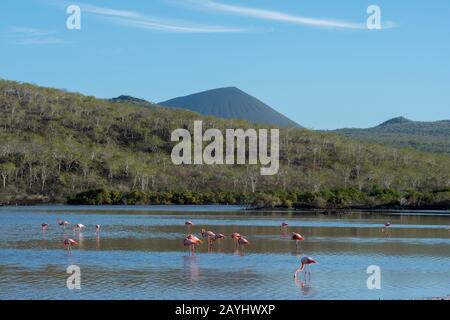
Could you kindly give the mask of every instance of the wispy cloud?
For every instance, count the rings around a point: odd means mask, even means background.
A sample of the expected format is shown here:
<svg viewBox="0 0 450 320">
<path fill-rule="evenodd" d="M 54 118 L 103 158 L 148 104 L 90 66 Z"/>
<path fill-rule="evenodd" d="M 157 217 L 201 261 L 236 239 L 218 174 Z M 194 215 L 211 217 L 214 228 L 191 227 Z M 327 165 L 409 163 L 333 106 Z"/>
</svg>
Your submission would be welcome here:
<svg viewBox="0 0 450 320">
<path fill-rule="evenodd" d="M 88 4 L 80 4 L 82 11 L 92 14 L 104 17 L 113 22 L 127 26 L 163 32 L 184 33 L 230 33 L 243 32 L 247 31 L 246 29 L 209 25 L 196 25 L 182 22 L 170 21 L 164 19 L 146 16 L 138 12 L 123 10 L 119 10 L 96 6 Z"/>
<path fill-rule="evenodd" d="M 7 37 L 13 41 L 17 44 L 24 45 L 39 45 L 62 44 L 67 44 L 68 42 L 64 40 L 57 37 L 55 32 L 41 29 L 25 27 L 17 27 L 17 26 L 8 29 L 1 34 Z"/>
<path fill-rule="evenodd" d="M 226 4 L 209 0 L 189 0 L 190 4 L 199 8 L 219 12 L 250 17 L 265 20 L 269 20 L 314 27 L 347 29 L 366 29 L 366 24 L 362 23 L 338 20 L 332 19 L 316 18 L 294 15 L 276 11 L 257 8 Z M 394 22 L 389 22 L 382 28 L 391 28 L 395 26 Z"/>
</svg>

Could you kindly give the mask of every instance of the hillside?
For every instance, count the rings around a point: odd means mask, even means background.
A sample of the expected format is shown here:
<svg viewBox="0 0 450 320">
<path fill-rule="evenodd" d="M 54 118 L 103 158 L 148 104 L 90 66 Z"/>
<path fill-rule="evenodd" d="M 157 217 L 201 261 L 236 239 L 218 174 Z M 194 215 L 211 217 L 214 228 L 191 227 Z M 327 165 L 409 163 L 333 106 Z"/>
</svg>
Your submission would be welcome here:
<svg viewBox="0 0 450 320">
<path fill-rule="evenodd" d="M 205 115 L 210 115 L 228 119 L 239 119 L 246 120 L 252 123 L 261 124 L 269 124 L 281 127 L 288 127 L 297 128 L 301 126 L 283 115 L 254 97 L 234 87 L 229 87 L 210 90 L 207 91 L 173 99 L 159 103 L 160 105 L 168 107 L 185 108 L 199 113 Z"/>
<path fill-rule="evenodd" d="M 228 128 L 249 128 L 254 126 L 244 121 L 233 121 L 201 116 L 193 112 L 159 107 L 146 108 L 132 103 L 111 102 L 64 91 L 8 81 L 0 81 L 0 203 L 7 204 L 19 203 L 62 202 L 95 204 L 178 203 L 251 203 L 257 206 L 312 207 L 319 208 L 397 206 L 419 207 L 428 206 L 449 207 L 450 183 L 450 156 L 430 154 L 356 142 L 332 134 L 314 132 L 303 129 L 282 129 L 280 140 L 280 172 L 274 176 L 260 176 L 258 166 L 176 166 L 171 163 L 170 153 L 174 143 L 170 142 L 171 132 L 178 127 L 192 130 L 194 120 L 202 119 L 205 127 L 212 127 L 224 130 Z"/>
<path fill-rule="evenodd" d="M 387 121 L 375 127 L 366 129 L 340 129 L 333 132 L 346 137 L 357 139 L 361 141 L 386 145 L 396 147 L 411 148 L 427 152 L 445 153 L 450 154 L 450 120 L 431 122 L 424 122 L 412 121 L 403 117 L 398 117 Z"/>
<path fill-rule="evenodd" d="M 151 107 L 155 106 L 154 104 L 146 100 L 137 98 L 127 95 L 122 95 L 115 98 L 109 99 L 110 102 L 117 103 L 128 103 L 133 104 L 144 107 Z"/>
</svg>

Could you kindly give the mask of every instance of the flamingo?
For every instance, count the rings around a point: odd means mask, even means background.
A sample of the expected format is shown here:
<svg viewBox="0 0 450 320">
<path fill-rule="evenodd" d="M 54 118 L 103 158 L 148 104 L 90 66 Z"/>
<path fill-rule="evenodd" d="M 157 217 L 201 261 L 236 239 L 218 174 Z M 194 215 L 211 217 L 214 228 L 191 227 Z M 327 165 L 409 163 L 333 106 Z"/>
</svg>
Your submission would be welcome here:
<svg viewBox="0 0 450 320">
<path fill-rule="evenodd" d="M 292 240 L 294 240 L 296 244 L 296 249 L 298 249 L 298 243 L 299 241 L 303 241 L 304 239 L 305 238 L 298 233 L 293 232 L 292 235 Z"/>
<path fill-rule="evenodd" d="M 392 223 L 389 222 L 385 223 L 384 228 L 382 228 L 382 232 L 386 232 L 386 235 L 389 236 L 390 236 L 390 232 L 389 229 L 391 225 L 391 224 Z"/>
<path fill-rule="evenodd" d="M 193 240 L 196 242 L 202 243 L 202 239 L 201 241 L 199 238 L 192 234 L 189 235 L 185 238 Z"/>
<path fill-rule="evenodd" d="M 225 238 L 225 236 L 223 234 L 219 233 L 217 234 L 216 234 L 213 240 L 215 241 L 218 240 Z"/>
<path fill-rule="evenodd" d="M 217 234 L 212 238 L 211 237 L 211 242 L 216 242 L 214 241 L 220 240 L 226 237 L 222 234 L 220 233 L 219 233 Z"/>
<path fill-rule="evenodd" d="M 96 224 L 98 225 L 95 225 L 95 230 L 96 234 L 99 234 L 100 230 L 100 225 Z"/>
<path fill-rule="evenodd" d="M 236 248 L 238 245 L 238 241 L 242 236 L 238 233 L 233 233 L 231 236 L 232 239 L 234 240 Z"/>
<path fill-rule="evenodd" d="M 284 222 L 283 222 L 280 227 L 281 231 L 281 235 L 284 236 L 286 236 L 287 232 L 287 228 L 289 225 L 288 223 Z"/>
<path fill-rule="evenodd" d="M 211 244 L 212 239 L 216 237 L 216 234 L 211 231 L 207 231 L 204 229 L 202 229 L 201 232 L 203 238 L 207 238 L 208 240 L 208 244 Z"/>
<path fill-rule="evenodd" d="M 243 249 L 245 245 L 247 245 L 251 243 L 248 240 L 241 236 L 238 240 L 238 243 L 241 249 Z"/>
<path fill-rule="evenodd" d="M 49 224 L 46 223 L 42 223 L 41 226 L 43 231 L 44 231 L 48 228 Z"/>
<path fill-rule="evenodd" d="M 78 245 L 78 242 L 72 239 L 69 238 L 64 240 L 64 245 L 67 249 L 69 254 L 71 254 L 71 246 L 74 245 Z"/>
<path fill-rule="evenodd" d="M 76 224 L 74 230 L 75 231 L 80 231 L 84 228 L 86 228 L 86 226 L 82 224 Z"/>
<path fill-rule="evenodd" d="M 194 226 L 193 222 L 189 220 L 186 220 L 185 223 L 185 225 L 187 229 L 188 233 L 190 233 L 191 227 Z"/>
<path fill-rule="evenodd" d="M 185 247 L 189 247 L 191 248 L 190 252 L 193 254 L 195 254 L 195 245 L 198 245 L 202 243 L 202 240 L 201 240 L 194 235 L 190 234 L 192 235 L 189 235 L 185 238 L 183 243 Z"/>
<path fill-rule="evenodd" d="M 64 228 L 64 230 L 66 226 L 70 225 L 70 222 L 61 220 L 62 219 L 57 219 L 57 223 L 59 226 Z"/>
<path fill-rule="evenodd" d="M 302 270 L 305 274 L 305 282 L 306 280 L 306 275 L 309 274 L 309 279 L 311 279 L 310 265 L 312 264 L 316 264 L 317 263 L 316 260 L 310 257 L 302 257 L 300 261 L 301 263 L 301 264 L 300 268 L 296 269 L 294 273 L 294 279 L 298 278 L 297 277 L 298 272 L 302 272 Z"/>
<path fill-rule="evenodd" d="M 189 220 L 187 220 L 186 219 L 185 224 L 187 230 L 187 234 L 190 234 L 191 232 L 192 225 L 193 226 L 194 226 L 193 222 Z"/>
</svg>

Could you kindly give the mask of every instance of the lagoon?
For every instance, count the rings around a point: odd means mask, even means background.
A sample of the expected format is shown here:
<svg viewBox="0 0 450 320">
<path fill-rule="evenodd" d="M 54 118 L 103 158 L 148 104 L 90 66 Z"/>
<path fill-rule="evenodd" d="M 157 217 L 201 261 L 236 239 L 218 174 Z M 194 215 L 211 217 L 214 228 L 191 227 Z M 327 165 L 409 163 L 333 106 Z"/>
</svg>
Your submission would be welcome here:
<svg viewBox="0 0 450 320">
<path fill-rule="evenodd" d="M 279 299 L 298 300 L 321 299 L 423 299 L 450 295 L 450 219 L 449 212 L 399 212 L 395 213 L 367 212 L 332 215 L 310 212 L 268 211 L 243 211 L 239 206 L 37 206 L 33 207 L 0 207 L 0 299 L 184 299 L 188 300 L 219 299 Z M 229 235 L 234 232 L 243 233 L 251 243 L 244 251 L 236 250 L 233 241 L 228 237 L 211 248 L 205 243 L 197 248 L 196 256 L 191 256 L 183 245 L 186 229 L 183 223 L 187 218 L 195 223 L 192 231 L 198 235 L 202 228 Z M 312 266 L 312 280 L 307 286 L 293 280 L 293 273 L 303 255 L 314 257 L 320 263 Z M 78 265 L 81 271 L 81 290 L 68 290 L 66 284 L 68 265 Z M 371 264 L 381 268 L 381 290 L 367 289 L 367 268 Z M 282 232 L 279 225 L 284 221 L 289 223 L 288 231 L 300 232 L 305 238 L 297 251 L 291 238 Z M 88 226 L 80 235 L 69 229 L 64 230 L 56 225 L 57 218 Z M 64 251 L 62 243 L 65 237 L 71 237 L 80 242 L 71 255 Z M 380 230 L 387 221 L 392 224 L 389 237 Z M 94 225 L 101 224 L 100 236 L 95 235 Z M 45 232 L 40 229 L 43 222 L 51 224 Z"/>
</svg>

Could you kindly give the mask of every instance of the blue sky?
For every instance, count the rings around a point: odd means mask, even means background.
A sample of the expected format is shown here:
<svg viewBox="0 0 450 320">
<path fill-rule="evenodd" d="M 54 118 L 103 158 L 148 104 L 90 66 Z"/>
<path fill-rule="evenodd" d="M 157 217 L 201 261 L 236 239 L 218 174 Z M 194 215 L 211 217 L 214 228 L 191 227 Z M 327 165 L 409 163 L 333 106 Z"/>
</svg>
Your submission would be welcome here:
<svg viewBox="0 0 450 320">
<path fill-rule="evenodd" d="M 104 98 L 127 94 L 157 102 L 183 95 L 218 87 L 236 86 L 260 99 L 304 126 L 316 129 L 330 129 L 344 127 L 368 127 L 400 115 L 416 120 L 432 121 L 450 118 L 450 2 L 446 0 L 424 1 L 359 0 L 349 1 L 321 0 L 162 0 L 143 1 L 89 0 L 81 1 L 45 0 L 2 0 L 0 14 L 0 78 L 28 82 L 65 89 Z M 364 29 L 368 15 L 365 10 L 371 3 L 381 7 L 383 29 L 379 30 Z M 81 30 L 67 30 L 66 25 L 66 7 L 77 3 L 81 8 Z"/>
</svg>

